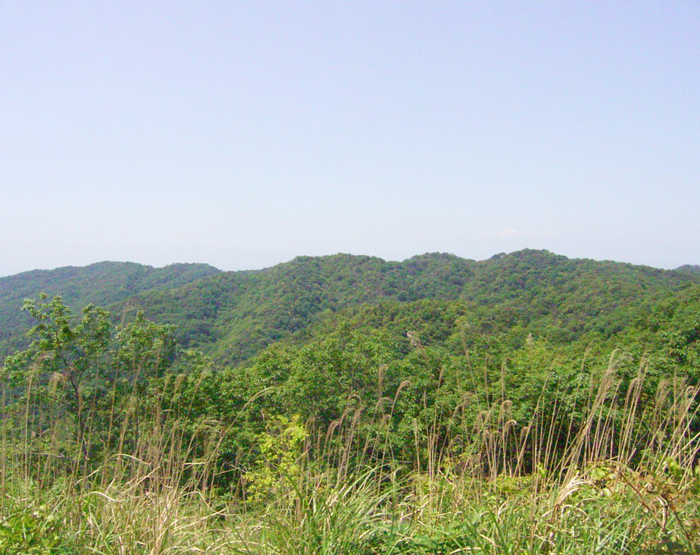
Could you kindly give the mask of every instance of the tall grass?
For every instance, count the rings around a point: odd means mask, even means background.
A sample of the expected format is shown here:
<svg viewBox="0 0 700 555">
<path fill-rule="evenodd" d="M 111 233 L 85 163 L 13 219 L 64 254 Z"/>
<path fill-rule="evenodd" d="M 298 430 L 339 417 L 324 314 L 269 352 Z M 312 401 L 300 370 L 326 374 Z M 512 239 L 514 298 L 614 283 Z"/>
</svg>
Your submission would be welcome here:
<svg viewBox="0 0 700 555">
<path fill-rule="evenodd" d="M 698 417 L 698 388 L 675 376 L 661 381 L 652 395 L 648 393 L 646 363 L 623 389 L 614 353 L 608 366 L 591 380 L 589 394 L 574 408 L 562 392 L 542 394 L 527 422 L 517 422 L 507 389 L 489 405 L 468 394 L 443 417 L 436 412 L 422 433 L 416 425 L 414 453 L 408 462 L 396 458 L 390 446 L 394 410 L 404 385 L 389 400 L 381 397 L 373 411 L 354 401 L 340 419 L 325 430 L 304 422 L 305 440 L 297 452 L 278 441 L 276 454 L 241 476 L 244 482 L 227 491 L 220 491 L 217 461 L 223 440 L 233 429 L 213 420 L 188 420 L 189 404 L 177 399 L 178 377 L 174 377 L 147 401 L 133 396 L 111 402 L 109 415 L 98 415 L 97 406 L 81 406 L 79 432 L 58 401 L 62 378 L 51 375 L 42 391 L 38 372 L 29 377 L 24 392 L 1 390 L 0 445 L 0 554 L 112 554 L 221 553 L 298 555 L 600 553 L 700 553 L 700 491 Z M 469 408 L 477 411 L 475 419 L 460 418 Z M 362 432 L 368 418 L 373 418 L 371 435 Z M 257 479 L 257 498 L 245 497 Z M 452 419 L 451 427 L 442 426 L 441 418 Z"/>
</svg>

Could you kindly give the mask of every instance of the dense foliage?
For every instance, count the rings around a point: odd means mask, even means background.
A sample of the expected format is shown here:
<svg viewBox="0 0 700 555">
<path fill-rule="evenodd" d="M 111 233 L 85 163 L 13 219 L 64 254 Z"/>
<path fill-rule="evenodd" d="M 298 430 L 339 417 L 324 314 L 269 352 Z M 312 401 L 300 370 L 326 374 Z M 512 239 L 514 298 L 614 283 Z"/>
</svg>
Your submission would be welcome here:
<svg viewBox="0 0 700 555">
<path fill-rule="evenodd" d="M 24 298 L 36 298 L 41 292 L 52 296 L 61 295 L 66 304 L 76 312 L 86 305 L 107 306 L 121 303 L 141 292 L 175 288 L 217 274 L 219 270 L 204 264 L 174 264 L 160 269 L 133 263 L 103 262 L 82 268 L 68 267 L 51 270 L 37 270 L 0 278 L 0 357 L 26 346 L 25 333 L 31 325 L 31 318 L 20 310 Z"/>
<path fill-rule="evenodd" d="M 41 497 L 57 490 L 81 502 L 60 514 L 65 525 L 111 519 L 116 506 L 158 512 L 167 535 L 181 522 L 205 523 L 206 534 L 214 534 L 216 518 L 226 519 L 237 532 L 223 544 L 222 553 L 482 553 L 587 552 L 636 553 L 655 549 L 694 553 L 700 526 L 698 455 L 700 448 L 700 285 L 691 269 L 674 272 L 614 263 L 573 260 L 539 251 L 524 251 L 478 263 L 447 255 L 423 255 L 398 264 L 367 257 L 301 258 L 265 271 L 216 274 L 180 287 L 129 297 L 130 312 L 117 303 L 109 311 L 89 304 L 77 318 L 61 297 L 26 299 L 23 310 L 32 321 L 28 345 L 7 357 L 2 368 L 2 505 L 20 520 L 0 520 L 8 534 L 25 525 L 24 540 L 4 540 L 0 528 L 0 546 L 27 545 L 27 534 L 53 538 L 51 524 L 38 513 L 22 491 Z M 133 544 L 152 554 L 168 551 L 169 537 L 143 530 Z M 36 553 L 58 553 L 69 547 L 58 538 L 55 544 L 38 545 Z M 205 504 L 184 503 L 182 495 L 192 493 Z M 507 519 L 525 533 L 504 533 Z M 92 540 L 103 552 L 114 552 L 99 537 Z M 88 525 L 75 547 L 96 531 Z M 176 511 L 206 511 L 205 518 Z"/>
<path fill-rule="evenodd" d="M 114 313 L 121 314 L 125 305 L 142 310 L 149 319 L 176 326 L 178 340 L 183 346 L 200 348 L 220 363 L 237 364 L 245 362 L 271 344 L 297 336 L 302 338 L 307 329 L 348 308 L 377 305 L 389 301 L 409 303 L 421 300 L 460 301 L 471 317 L 471 322 L 487 333 L 509 331 L 517 342 L 529 333 L 556 342 L 577 341 L 587 334 L 606 338 L 623 330 L 663 298 L 674 294 L 686 286 L 700 282 L 700 274 L 685 270 L 669 271 L 618 263 L 571 259 L 544 251 L 526 250 L 478 262 L 444 254 L 426 254 L 401 262 L 387 262 L 375 257 L 343 255 L 323 257 L 303 257 L 265 270 L 250 272 L 223 272 L 180 287 L 164 287 L 156 291 L 146 290 L 108 308 Z"/>
</svg>

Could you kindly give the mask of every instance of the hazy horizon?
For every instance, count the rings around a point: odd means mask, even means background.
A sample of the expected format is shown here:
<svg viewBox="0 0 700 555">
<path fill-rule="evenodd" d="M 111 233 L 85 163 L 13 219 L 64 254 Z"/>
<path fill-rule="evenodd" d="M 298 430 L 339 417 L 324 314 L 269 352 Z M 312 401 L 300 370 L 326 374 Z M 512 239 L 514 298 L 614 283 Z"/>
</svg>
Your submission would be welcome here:
<svg viewBox="0 0 700 555">
<path fill-rule="evenodd" d="M 700 3 L 447 3 L 208 2 L 193 4 L 158 0 L 127 4 L 9 2 L 0 5 L 0 201 L 4 210 L 0 236 L 0 276 L 38 269 L 86 265 L 106 260 L 130 261 L 158 267 L 177 262 L 202 262 L 224 270 L 262 269 L 302 255 L 315 256 L 346 252 L 399 261 L 424 252 L 448 252 L 477 261 L 525 248 L 545 249 L 568 257 L 618 261 L 670 269 L 699 262 L 700 201 Z"/>
</svg>

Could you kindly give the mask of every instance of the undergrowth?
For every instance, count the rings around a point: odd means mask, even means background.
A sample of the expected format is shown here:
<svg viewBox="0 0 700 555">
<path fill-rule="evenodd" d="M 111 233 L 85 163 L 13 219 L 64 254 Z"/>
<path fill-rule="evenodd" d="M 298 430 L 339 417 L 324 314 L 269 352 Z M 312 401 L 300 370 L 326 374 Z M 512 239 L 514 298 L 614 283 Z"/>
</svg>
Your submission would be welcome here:
<svg viewBox="0 0 700 555">
<path fill-rule="evenodd" d="M 11 405 L 4 390 L 0 458 L 0 555 L 44 555 L 91 554 L 108 555 L 221 554 L 272 555 L 567 554 L 700 554 L 700 476 L 696 427 L 698 388 L 679 382 L 662 382 L 653 398 L 642 398 L 643 368 L 624 392 L 611 365 L 594 384 L 584 410 L 574 417 L 551 406 L 541 407 L 520 425 L 507 417 L 507 396 L 462 433 L 459 444 L 427 438 L 428 451 L 418 446 L 414 465 L 392 459 L 390 451 L 369 457 L 369 447 L 355 449 L 352 414 L 323 433 L 294 417 L 271 419 L 265 432 L 256 439 L 261 451 L 257 464 L 239 473 L 240 480 L 227 483 L 217 460 L 231 427 L 206 418 L 185 427 L 185 416 L 163 395 L 161 402 L 112 408 L 110 423 L 118 438 L 95 465 L 84 445 L 105 442 L 103 432 L 86 414 L 81 421 L 81 444 L 72 443 L 64 433 L 71 423 L 33 390 L 37 383 L 29 380 L 22 395 Z M 133 418 L 139 417 L 138 434 L 133 435 Z"/>
</svg>

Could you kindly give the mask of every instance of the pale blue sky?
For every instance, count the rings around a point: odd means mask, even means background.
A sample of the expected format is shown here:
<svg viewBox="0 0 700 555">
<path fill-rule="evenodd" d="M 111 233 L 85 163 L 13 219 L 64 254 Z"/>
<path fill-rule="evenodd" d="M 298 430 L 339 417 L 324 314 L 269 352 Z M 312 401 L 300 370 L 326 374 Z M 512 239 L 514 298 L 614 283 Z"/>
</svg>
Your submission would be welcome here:
<svg viewBox="0 0 700 555">
<path fill-rule="evenodd" d="M 544 248 L 566 256 L 610 259 L 667 268 L 700 261 L 700 2 L 330 2 L 69 2 L 14 1 L 0 1 L 0 274 L 109 260 L 127 260 L 159 266 L 175 262 L 206 262 L 225 270 L 260 268 L 305 255 L 351 252 L 398 260 L 431 250 L 478 259 L 523 248 Z"/>
</svg>

